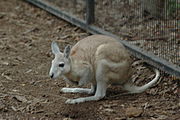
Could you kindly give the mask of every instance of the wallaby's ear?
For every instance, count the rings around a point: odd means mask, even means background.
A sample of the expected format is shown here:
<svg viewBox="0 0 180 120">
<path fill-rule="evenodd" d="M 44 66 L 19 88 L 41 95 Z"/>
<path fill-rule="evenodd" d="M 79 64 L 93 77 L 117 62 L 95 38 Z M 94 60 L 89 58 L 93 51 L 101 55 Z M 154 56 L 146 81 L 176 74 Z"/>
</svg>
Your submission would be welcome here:
<svg viewBox="0 0 180 120">
<path fill-rule="evenodd" d="M 64 50 L 64 56 L 65 58 L 69 58 L 70 53 L 71 49 L 71 46 L 69 45 L 67 45 Z"/>
<path fill-rule="evenodd" d="M 56 42 L 53 41 L 51 44 L 52 53 L 55 54 L 61 53 L 60 52 L 60 50 Z"/>
</svg>

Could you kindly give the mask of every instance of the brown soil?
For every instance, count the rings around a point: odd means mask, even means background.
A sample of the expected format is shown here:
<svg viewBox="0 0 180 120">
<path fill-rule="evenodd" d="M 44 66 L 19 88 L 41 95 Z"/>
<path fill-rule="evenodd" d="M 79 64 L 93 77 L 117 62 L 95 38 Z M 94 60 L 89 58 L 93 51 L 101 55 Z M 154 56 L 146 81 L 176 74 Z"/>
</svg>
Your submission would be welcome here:
<svg viewBox="0 0 180 120">
<path fill-rule="evenodd" d="M 165 74 L 162 74 L 160 83 L 154 87 L 141 94 L 133 95 L 119 95 L 122 91 L 118 86 L 114 87 L 110 86 L 107 92 L 107 97 L 102 100 L 95 102 L 90 102 L 74 105 L 68 105 L 64 103 L 67 98 L 74 98 L 88 96 L 83 94 L 64 94 L 59 92 L 60 89 L 65 86 L 65 82 L 59 79 L 55 80 L 51 80 L 48 75 L 51 61 L 53 57 L 51 53 L 50 44 L 52 40 L 57 40 L 62 49 L 63 49 L 65 45 L 70 44 L 72 45 L 89 34 L 74 26 L 49 14 L 44 11 L 21 0 L 1 0 L 0 3 L 0 119 L 17 120 L 15 119 L 25 120 L 23 119 L 36 120 L 56 119 L 73 120 L 119 120 L 132 118 L 134 120 L 163 119 L 174 120 L 180 118 L 180 113 L 179 90 L 177 84 L 178 79 L 169 76 Z M 136 62 L 135 67 L 136 71 L 137 71 L 133 78 L 137 83 L 145 83 L 152 78 L 153 73 L 143 67 L 145 66 Z"/>
</svg>

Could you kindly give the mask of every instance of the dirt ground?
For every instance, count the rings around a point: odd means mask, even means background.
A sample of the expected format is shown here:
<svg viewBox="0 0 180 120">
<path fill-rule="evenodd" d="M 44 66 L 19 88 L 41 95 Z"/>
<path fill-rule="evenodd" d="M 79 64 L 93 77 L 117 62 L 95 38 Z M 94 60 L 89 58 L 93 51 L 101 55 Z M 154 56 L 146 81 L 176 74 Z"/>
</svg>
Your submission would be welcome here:
<svg viewBox="0 0 180 120">
<path fill-rule="evenodd" d="M 64 94 L 59 92 L 60 89 L 65 86 L 65 82 L 60 79 L 53 80 L 49 78 L 48 74 L 51 62 L 53 58 L 50 47 L 51 41 L 53 40 L 57 41 L 62 49 L 68 44 L 74 45 L 79 40 L 89 35 L 89 34 L 74 26 L 44 11 L 21 0 L 1 0 L 0 3 L 0 120 L 49 120 L 53 119 L 62 120 L 178 120 L 180 117 L 180 100 L 179 102 L 180 92 L 178 85 L 179 79 L 170 76 L 166 74 L 161 74 L 161 83 L 141 94 L 133 95 L 120 95 L 123 91 L 117 86 L 110 86 L 107 92 L 107 96 L 102 100 L 95 102 L 90 102 L 73 105 L 69 105 L 64 103 L 66 99 L 87 96 L 83 94 Z M 136 61 L 134 64 L 136 73 L 132 76 L 138 85 L 138 83 L 146 83 L 153 78 L 153 73 L 145 68 L 145 66 Z"/>
</svg>

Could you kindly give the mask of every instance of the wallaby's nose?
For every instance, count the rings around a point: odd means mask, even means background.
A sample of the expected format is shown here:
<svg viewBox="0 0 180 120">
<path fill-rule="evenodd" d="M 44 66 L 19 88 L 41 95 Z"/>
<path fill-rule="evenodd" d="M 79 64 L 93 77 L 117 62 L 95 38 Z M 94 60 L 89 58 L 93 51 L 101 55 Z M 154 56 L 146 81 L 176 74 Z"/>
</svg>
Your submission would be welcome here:
<svg viewBox="0 0 180 120">
<path fill-rule="evenodd" d="M 53 72 L 50 76 L 52 79 L 54 76 Z"/>
</svg>

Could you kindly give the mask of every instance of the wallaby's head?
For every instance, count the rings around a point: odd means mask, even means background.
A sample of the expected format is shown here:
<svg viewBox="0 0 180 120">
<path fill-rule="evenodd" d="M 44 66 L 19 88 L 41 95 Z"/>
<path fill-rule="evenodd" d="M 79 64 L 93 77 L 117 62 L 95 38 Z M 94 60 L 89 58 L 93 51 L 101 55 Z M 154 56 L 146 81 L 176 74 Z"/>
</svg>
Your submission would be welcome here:
<svg viewBox="0 0 180 120">
<path fill-rule="evenodd" d="M 57 77 L 67 73 L 70 71 L 71 66 L 70 63 L 71 65 L 70 56 L 69 58 L 71 47 L 69 45 L 65 47 L 64 52 L 61 52 L 56 42 L 52 42 L 51 46 L 52 52 L 55 56 L 55 57 L 52 61 L 52 63 L 49 74 L 51 78 L 57 78 Z"/>
</svg>

